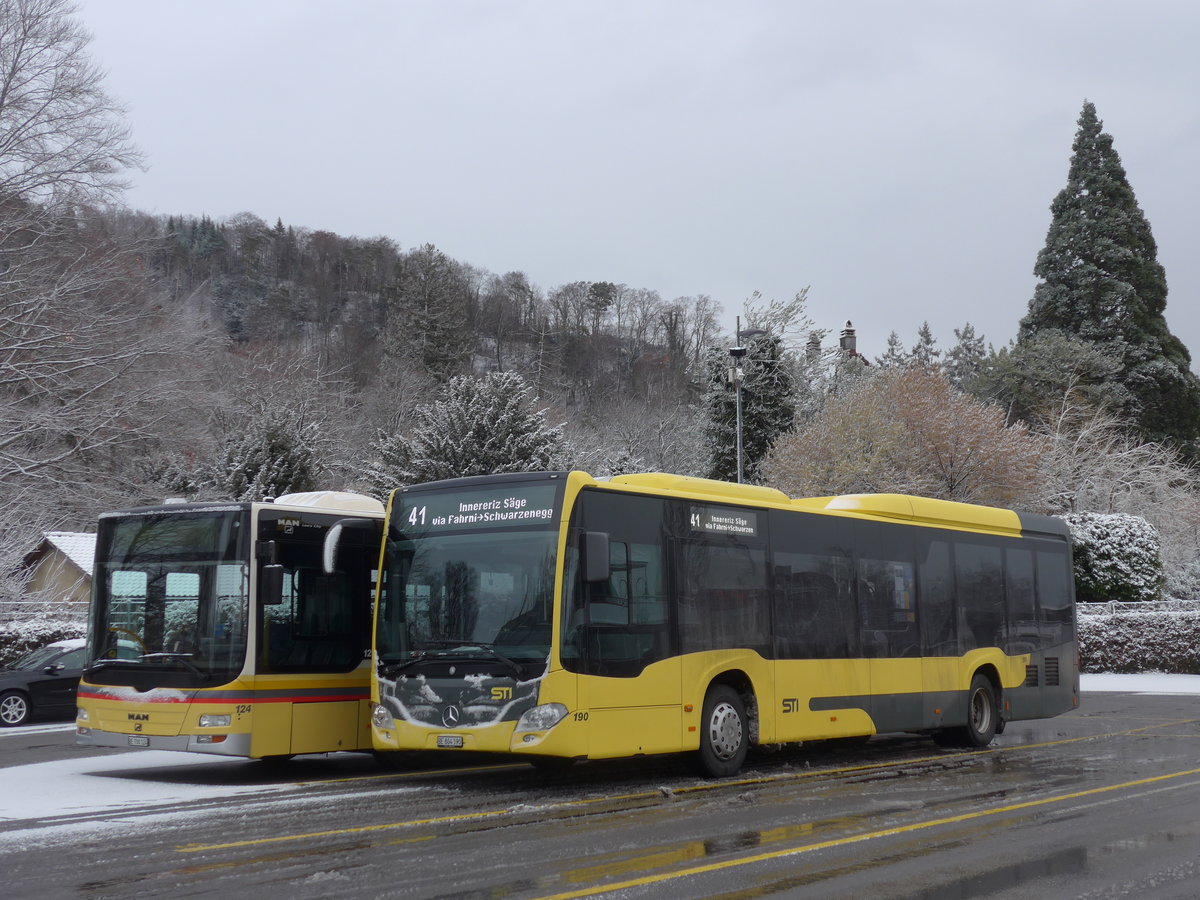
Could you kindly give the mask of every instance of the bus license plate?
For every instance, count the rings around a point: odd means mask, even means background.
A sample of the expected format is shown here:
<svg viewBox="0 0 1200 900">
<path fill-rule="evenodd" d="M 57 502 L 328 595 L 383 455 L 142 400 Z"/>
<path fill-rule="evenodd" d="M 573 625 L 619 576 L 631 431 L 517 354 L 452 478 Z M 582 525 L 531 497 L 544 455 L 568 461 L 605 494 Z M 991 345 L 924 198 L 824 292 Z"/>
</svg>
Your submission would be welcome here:
<svg viewBox="0 0 1200 900">
<path fill-rule="evenodd" d="M 128 745 L 135 747 L 149 747 L 150 742 L 148 737 L 142 736 L 128 736 Z"/>
<path fill-rule="evenodd" d="M 464 738 L 460 735 L 438 735 L 436 738 L 436 746 L 440 748 L 462 748 L 464 744 Z"/>
</svg>

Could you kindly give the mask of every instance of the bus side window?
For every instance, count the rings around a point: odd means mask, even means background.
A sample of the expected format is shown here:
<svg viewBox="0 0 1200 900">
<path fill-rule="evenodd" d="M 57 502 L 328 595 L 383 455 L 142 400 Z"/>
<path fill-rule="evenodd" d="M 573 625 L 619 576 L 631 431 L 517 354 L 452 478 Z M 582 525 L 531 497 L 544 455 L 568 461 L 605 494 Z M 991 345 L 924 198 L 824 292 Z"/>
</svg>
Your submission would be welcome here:
<svg viewBox="0 0 1200 900">
<path fill-rule="evenodd" d="M 1004 638 L 1006 616 L 1001 547 L 962 541 L 955 546 L 956 590 L 961 612 L 960 635 L 963 651 L 982 647 L 1002 646 Z"/>
<path fill-rule="evenodd" d="M 765 652 L 768 644 L 769 624 L 769 596 L 765 550 L 747 546 L 729 535 L 678 541 L 682 575 L 679 596 L 682 652 L 742 647 Z"/>
<path fill-rule="evenodd" d="M 854 528 L 857 547 L 857 589 L 862 628 L 862 650 L 864 656 L 876 658 L 917 657 L 921 651 L 917 617 L 916 587 L 913 560 L 913 535 L 911 529 L 878 523 L 856 522 Z"/>
<path fill-rule="evenodd" d="M 1037 550 L 1037 593 L 1043 626 L 1043 647 L 1050 647 L 1070 641 L 1074 636 L 1074 626 L 1071 590 L 1071 576 L 1065 546 L 1051 550 Z"/>
<path fill-rule="evenodd" d="M 566 563 L 568 575 L 564 597 L 561 658 L 567 670 L 611 677 L 636 677 L 651 663 L 668 657 L 673 651 L 664 569 L 663 532 L 664 500 L 588 491 L 581 495 L 575 527 L 584 531 L 597 531 L 609 534 L 610 576 L 606 582 L 586 583 L 579 572 L 578 554 L 569 547 Z"/>
<path fill-rule="evenodd" d="M 947 541 L 923 539 L 918 550 L 918 601 L 922 651 L 925 656 L 958 656 L 958 645 L 953 586 L 950 545 Z"/>
<path fill-rule="evenodd" d="M 1034 562 L 1032 550 L 1025 547 L 1011 547 L 1005 547 L 1005 574 L 1008 615 L 1007 639 L 1003 649 L 1010 654 L 1022 654 L 1031 652 L 1039 647 L 1041 630 L 1037 613 L 1034 579 Z"/>
<path fill-rule="evenodd" d="M 811 554 L 777 553 L 775 561 L 789 564 L 776 567 L 776 611 L 775 618 L 778 641 L 777 654 L 782 658 L 798 659 L 811 658 L 846 658 L 852 655 L 852 634 L 856 630 L 846 576 L 845 560 Z"/>
</svg>

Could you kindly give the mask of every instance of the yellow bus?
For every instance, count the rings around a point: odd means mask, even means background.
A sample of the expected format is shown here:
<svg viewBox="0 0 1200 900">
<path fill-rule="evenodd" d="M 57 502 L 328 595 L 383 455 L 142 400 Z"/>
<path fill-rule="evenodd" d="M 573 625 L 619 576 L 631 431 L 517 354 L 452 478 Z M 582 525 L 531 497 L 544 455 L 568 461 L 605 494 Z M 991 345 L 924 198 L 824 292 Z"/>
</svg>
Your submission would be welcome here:
<svg viewBox="0 0 1200 900">
<path fill-rule="evenodd" d="M 536 764 L 688 751 L 710 777 L 738 771 L 750 746 L 869 736 L 886 732 L 926 732 L 944 744 L 985 747 L 1008 721 L 1054 715 L 1074 708 L 1079 700 L 1069 533 L 1060 519 L 895 494 L 793 499 L 773 489 L 663 474 L 630 474 L 600 480 L 581 472 L 511 474 L 451 480 L 399 489 L 390 498 L 374 639 L 372 730 L 376 750 L 484 751 L 517 754 Z"/>
<path fill-rule="evenodd" d="M 77 743 L 91 745 L 191 751 L 251 758 L 283 758 L 297 754 L 371 749 L 369 718 L 369 656 L 373 578 L 378 564 L 383 505 L 373 498 L 339 491 L 285 495 L 274 502 L 182 503 L 105 513 L 99 518 L 86 665 L 77 693 Z M 342 538 L 337 565 L 327 572 L 322 558 L 328 534 L 352 523 Z"/>
</svg>

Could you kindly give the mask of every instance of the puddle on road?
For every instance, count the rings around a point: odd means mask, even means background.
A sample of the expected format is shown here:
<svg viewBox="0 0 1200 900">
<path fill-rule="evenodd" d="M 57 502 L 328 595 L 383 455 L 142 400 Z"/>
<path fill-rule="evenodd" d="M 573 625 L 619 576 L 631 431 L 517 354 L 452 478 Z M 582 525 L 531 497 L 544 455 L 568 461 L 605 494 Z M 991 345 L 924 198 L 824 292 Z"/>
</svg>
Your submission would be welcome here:
<svg viewBox="0 0 1200 900">
<path fill-rule="evenodd" d="M 1035 859 L 1024 860 L 1013 864 L 973 875 L 908 896 L 907 900 L 965 900 L 992 895 L 1006 889 L 1018 887 L 1043 878 L 1081 873 L 1087 869 L 1088 849 L 1083 847 L 1075 847 Z"/>
</svg>

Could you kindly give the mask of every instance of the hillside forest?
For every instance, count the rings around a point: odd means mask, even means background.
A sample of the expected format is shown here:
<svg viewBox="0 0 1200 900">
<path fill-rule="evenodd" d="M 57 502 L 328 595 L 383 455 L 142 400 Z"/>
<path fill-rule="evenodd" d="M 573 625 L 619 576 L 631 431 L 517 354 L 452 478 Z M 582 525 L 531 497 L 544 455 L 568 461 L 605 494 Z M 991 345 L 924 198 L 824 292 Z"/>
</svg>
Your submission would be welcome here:
<svg viewBox="0 0 1200 900">
<path fill-rule="evenodd" d="M 943 348 L 916 315 L 890 334 L 885 354 L 870 360 L 857 353 L 853 328 L 831 333 L 810 321 L 804 287 L 786 299 L 749 294 L 738 308 L 743 334 L 721 333 L 721 305 L 708 295 L 665 298 L 651 287 L 593 280 L 541 287 L 521 271 L 489 272 L 427 244 L 403 247 L 391 238 L 347 236 L 246 212 L 220 220 L 188 213 L 156 217 L 123 206 L 121 174 L 142 160 L 65 4 L 56 0 L 0 1 L 0 456 L 0 605 L 23 594 L 22 560 L 47 530 L 90 530 L 103 510 L 160 502 L 166 497 L 245 499 L 322 488 L 384 493 L 401 483 L 487 471 L 579 467 L 596 475 L 653 470 L 735 479 L 734 380 L 741 380 L 746 479 L 799 495 L 892 490 L 1055 514 L 1120 514 L 1144 520 L 1161 560 L 1165 589 L 1179 596 L 1200 590 L 1200 492 L 1194 468 L 1200 431 L 1200 390 L 1187 350 L 1165 327 L 1166 282 L 1148 226 L 1092 103 L 1082 106 L 1067 185 L 1054 201 L 1046 245 L 1034 263 L 1039 282 L 1017 335 L 989 340 L 966 322 Z M 729 349 L 738 344 L 748 351 L 735 370 Z"/>
</svg>

